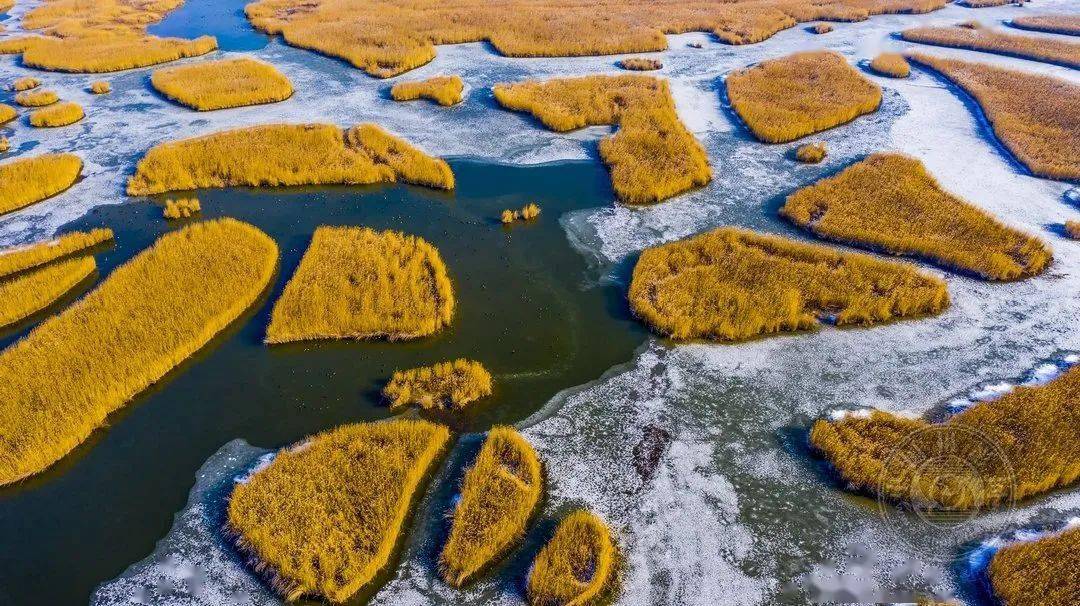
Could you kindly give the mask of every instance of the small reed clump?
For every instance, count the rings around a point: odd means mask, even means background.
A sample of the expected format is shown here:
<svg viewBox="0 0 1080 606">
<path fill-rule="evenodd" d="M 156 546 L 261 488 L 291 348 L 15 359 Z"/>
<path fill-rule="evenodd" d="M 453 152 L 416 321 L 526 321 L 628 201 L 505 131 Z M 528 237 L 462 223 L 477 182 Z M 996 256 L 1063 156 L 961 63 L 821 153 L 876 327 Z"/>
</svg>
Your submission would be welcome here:
<svg viewBox="0 0 1080 606">
<path fill-rule="evenodd" d="M 1080 527 L 1071 525 L 1060 532 L 1032 541 L 1026 541 L 1004 546 L 995 553 L 989 564 L 987 572 L 994 596 L 1005 606 L 1076 606 L 1080 601 Z"/>
<path fill-rule="evenodd" d="M 780 211 L 782 216 L 820 237 L 892 254 L 916 256 L 990 280 L 1015 280 L 1042 273 L 1052 260 L 1052 251 L 1040 239 L 1005 225 L 989 213 L 944 190 L 917 159 L 902 154 L 874 154 L 833 176 L 801 189 L 789 196 Z"/>
<path fill-rule="evenodd" d="M 447 270 L 436 248 L 421 238 L 393 231 L 377 232 L 367 228 L 322 226 L 315 231 L 311 244 L 274 308 L 265 341 L 271 343 L 319 339 L 373 339 L 406 340 L 432 335 L 450 324 L 454 312 L 455 298 Z"/>
<path fill-rule="evenodd" d="M 0 153 L 4 153 L 10 150 L 11 145 L 9 139 L 5 136 L 0 136 Z"/>
<path fill-rule="evenodd" d="M 50 240 L 30 245 L 16 247 L 0 250 L 0 278 L 5 277 L 52 262 L 77 253 L 83 253 L 100 244 L 113 240 L 114 236 L 113 231 L 107 228 L 99 228 L 84 232 L 72 232 Z"/>
<path fill-rule="evenodd" d="M 530 606 L 594 606 L 611 587 L 615 581 L 617 550 L 609 528 L 597 515 L 585 510 L 571 512 L 558 526 L 553 537 L 541 550 L 535 560 L 528 576 L 527 591 Z"/>
<path fill-rule="evenodd" d="M 1063 79 L 976 63 L 917 54 L 912 54 L 908 58 L 937 72 L 972 96 L 984 112 L 995 134 L 1016 158 L 1036 175 L 1052 179 L 1069 180 L 1080 179 L 1080 121 L 1076 121 L 1077 109 L 1080 105 L 1080 86 Z"/>
<path fill-rule="evenodd" d="M 800 146 L 796 149 L 795 156 L 799 162 L 816 164 L 824 160 L 828 152 L 827 145 L 823 142 L 812 142 Z"/>
<path fill-rule="evenodd" d="M 1065 222 L 1065 231 L 1070 238 L 1080 240 L 1080 221 L 1073 220 L 1069 220 Z"/>
<path fill-rule="evenodd" d="M 41 128 L 50 128 L 67 126 L 81 121 L 85 116 L 83 108 L 75 102 L 61 102 L 32 111 L 29 118 L 31 126 Z"/>
<path fill-rule="evenodd" d="M 679 340 L 700 339 L 731 341 L 786 331 L 818 329 L 821 319 L 827 319 L 839 326 L 854 325 L 868 326 L 897 319 L 940 313 L 950 304 L 945 282 L 904 263 L 880 260 L 873 257 L 729 227 L 644 250 L 634 269 L 628 296 L 632 312 L 659 334 Z"/>
<path fill-rule="evenodd" d="M 38 78 L 28 76 L 19 78 L 14 81 L 11 86 L 11 91 L 20 92 L 30 90 L 38 87 L 42 83 Z"/>
<path fill-rule="evenodd" d="M 849 122 L 860 116 L 877 110 L 881 101 L 881 89 L 849 65 L 841 55 L 830 51 L 810 51 L 765 61 L 757 65 L 731 74 L 725 80 L 732 107 L 759 140 L 772 143 L 787 142 Z"/>
<path fill-rule="evenodd" d="M 91 83 L 90 88 L 90 93 L 97 95 L 107 94 L 111 92 L 112 88 L 110 83 L 106 81 L 99 80 Z"/>
<path fill-rule="evenodd" d="M 258 60 L 244 57 L 240 58 L 209 61 L 159 69 L 152 73 L 151 82 L 153 88 L 170 100 L 198 111 L 209 111 L 246 106 L 279 102 L 288 99 L 294 92 L 291 82 L 272 65 Z"/>
<path fill-rule="evenodd" d="M 1018 17 L 1010 20 L 1009 25 L 1022 29 L 1070 35 L 1080 35 L 1080 15 L 1058 14 L 1047 14 L 1043 15 L 1031 15 Z"/>
<path fill-rule="evenodd" d="M 0 329 L 23 320 L 48 307 L 96 271 L 96 264 L 93 257 L 81 257 L 45 266 L 45 267 L 0 280 Z"/>
<path fill-rule="evenodd" d="M 0 125 L 5 124 L 17 118 L 18 112 L 12 107 L 8 105 L 0 103 Z"/>
<path fill-rule="evenodd" d="M 1080 42 L 1054 39 L 1049 37 L 1009 34 L 987 28 L 934 27 L 928 26 L 908 29 L 901 32 L 901 36 L 905 41 L 949 47 L 960 48 L 1006 55 L 1058 64 L 1074 68 L 1080 68 Z"/>
<path fill-rule="evenodd" d="M 712 173 L 705 150 L 678 118 L 668 83 L 664 80 L 640 75 L 592 76 L 496 85 L 493 90 L 498 103 L 512 111 L 529 111 L 551 130 L 564 132 L 595 125 L 618 125 L 618 133 L 599 142 L 600 157 L 609 168 L 615 192 L 622 201 L 633 204 L 653 204 L 711 181 Z"/>
<path fill-rule="evenodd" d="M 839 420 L 816 420 L 810 433 L 810 443 L 828 461 L 844 481 L 861 491 L 872 492 L 889 499 L 950 510 L 982 509 L 1016 501 L 1074 483 L 1080 476 L 1080 409 L 1075 405 L 1080 395 L 1080 366 L 1075 366 L 1043 386 L 1019 386 L 996 401 L 980 403 L 936 425 L 921 419 L 913 419 L 877 411 L 865 417 L 847 416 Z M 948 463 L 942 474 L 927 473 L 922 464 L 930 456 Z M 948 432 L 948 440 L 943 440 L 941 431 L 929 431 L 936 427 Z M 918 453 L 917 457 L 905 457 L 904 453 Z"/>
<path fill-rule="evenodd" d="M 293 125 L 272 124 L 219 132 L 199 137 L 160 144 L 151 149 L 138 163 L 134 175 L 128 180 L 127 193 L 132 196 L 199 189 L 244 186 L 256 187 L 343 184 L 355 185 L 403 182 L 450 190 L 454 187 L 453 173 L 445 161 L 430 156 L 369 122 L 344 130 L 332 125 L 320 124 Z"/>
<path fill-rule="evenodd" d="M 823 34 L 828 33 L 834 31 L 834 26 L 830 24 L 824 23 L 816 24 L 810 28 L 813 33 L 818 34 Z"/>
<path fill-rule="evenodd" d="M 290 602 L 306 596 L 342 603 L 372 582 L 390 563 L 394 550 L 404 530 L 409 513 L 426 480 L 450 442 L 450 432 L 443 426 L 420 420 L 394 420 L 382 422 L 345 425 L 319 434 L 300 445 L 280 451 L 269 466 L 237 485 L 228 501 L 227 530 L 234 536 L 241 551 L 251 556 L 253 567 L 267 577 L 276 591 Z"/>
<path fill-rule="evenodd" d="M 59 101 L 59 96 L 52 90 L 32 89 L 18 93 L 15 97 L 15 102 L 19 105 L 25 107 L 41 107 L 53 104 Z"/>
<path fill-rule="evenodd" d="M 46 320 L 26 336 L 0 353 L 0 434 L 8 438 L 0 441 L 0 485 L 9 484 L 45 470 L 87 439 L 113 413 L 197 351 L 249 308 L 268 285 L 276 270 L 278 251 L 276 244 L 260 230 L 230 218 L 191 225 L 160 237 L 156 243 L 113 271 L 100 286 L 57 315 Z"/>
<path fill-rule="evenodd" d="M 396 101 L 410 101 L 425 98 L 433 101 L 443 106 L 451 106 L 463 101 L 464 82 L 459 76 L 437 76 L 422 81 L 397 83 L 391 87 L 391 96 Z"/>
<path fill-rule="evenodd" d="M 540 215 L 540 207 L 534 203 L 528 203 L 519 210 L 513 210 L 507 209 L 501 212 L 500 220 L 504 225 L 508 225 L 518 221 L 531 221 Z"/>
<path fill-rule="evenodd" d="M 618 62 L 618 66 L 623 69 L 634 71 L 653 71 L 663 69 L 663 64 L 659 59 L 645 58 L 636 58 L 623 59 Z"/>
<path fill-rule="evenodd" d="M 74 184 L 82 170 L 82 160 L 75 154 L 48 154 L 15 160 L 0 164 L 0 215 L 11 212 L 41 201 L 66 190 Z"/>
<path fill-rule="evenodd" d="M 466 472 L 461 488 L 461 496 L 454 509 L 452 527 L 447 541 L 439 557 L 440 576 L 453 587 L 461 587 L 489 567 L 524 537 L 527 525 L 539 503 L 543 485 L 542 466 L 536 452 L 526 439 L 511 427 L 495 427 L 490 430 L 472 467 Z"/>
<path fill-rule="evenodd" d="M 480 362 L 464 359 L 458 359 L 451 362 L 444 362 L 429 366 L 394 372 L 392 377 L 383 390 L 383 395 L 389 402 L 392 409 L 412 404 L 424 409 L 460 410 L 470 403 L 490 395 L 492 391 L 492 377 Z"/>
<path fill-rule="evenodd" d="M 880 75 L 895 78 L 907 78 L 910 74 L 910 66 L 902 54 L 898 53 L 881 53 L 874 58 L 869 64 L 871 69 L 876 73 Z"/>
<path fill-rule="evenodd" d="M 168 220 L 175 220 L 191 218 L 201 212 L 201 204 L 198 198 L 181 198 L 177 199 L 168 199 L 163 210 L 163 216 Z"/>
</svg>

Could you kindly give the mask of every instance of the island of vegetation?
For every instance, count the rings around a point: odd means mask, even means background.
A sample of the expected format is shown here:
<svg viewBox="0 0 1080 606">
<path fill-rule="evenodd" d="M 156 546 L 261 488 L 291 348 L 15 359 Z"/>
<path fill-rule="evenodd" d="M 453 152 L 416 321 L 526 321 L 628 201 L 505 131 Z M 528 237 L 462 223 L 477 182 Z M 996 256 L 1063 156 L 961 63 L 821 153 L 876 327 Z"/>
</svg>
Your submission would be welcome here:
<svg viewBox="0 0 1080 606">
<path fill-rule="evenodd" d="M 0 215 L 11 212 L 41 201 L 64 191 L 74 184 L 82 170 L 82 160 L 74 154 L 46 154 L 32 157 L 19 159 L 0 164 Z"/>
<path fill-rule="evenodd" d="M 450 106 L 460 103 L 463 99 L 464 83 L 460 76 L 437 76 L 422 81 L 408 82 L 400 82 L 391 87 L 391 96 L 396 101 L 410 101 L 424 98 L 434 101 L 443 106 Z"/>
<path fill-rule="evenodd" d="M 1009 25 L 1018 28 L 1053 33 L 1080 36 L 1080 15 L 1058 14 L 1046 14 L 1042 15 L 1030 15 L 1014 18 L 1009 21 Z"/>
<path fill-rule="evenodd" d="M 513 210 L 507 209 L 503 210 L 500 216 L 500 220 L 504 225 L 508 225 L 518 221 L 530 221 L 538 217 L 540 213 L 540 207 L 534 203 L 528 203 L 519 210 Z"/>
<path fill-rule="evenodd" d="M 391 77 L 426 64 L 435 58 L 435 45 L 474 42 L 488 42 L 502 55 L 513 57 L 589 56 L 660 51 L 668 48 L 666 34 L 707 30 L 729 45 L 755 43 L 802 22 L 825 20 L 859 21 L 883 13 L 926 13 L 946 6 L 946 0 L 890 0 L 886 2 L 851 0 L 825 4 L 808 0 L 754 0 L 739 2 L 720 0 L 686 3 L 615 0 L 603 4 L 603 19 L 597 19 L 597 6 L 573 0 L 482 2 L 467 0 L 388 0 L 375 4 L 359 2 L 312 2 L 308 0 L 255 0 L 244 9 L 255 28 L 272 35 L 280 34 L 288 44 L 343 59 L 374 77 Z"/>
<path fill-rule="evenodd" d="M 1080 602 L 1080 550 L 1080 526 L 1072 525 L 1062 531 L 1036 540 L 1016 543 L 1004 546 L 995 553 L 989 564 L 987 572 L 994 595 L 1005 606 L 1074 606 Z"/>
<path fill-rule="evenodd" d="M 461 587 L 485 570 L 523 538 L 528 523 L 539 503 L 543 484 L 541 463 L 534 449 L 518 432 L 509 427 L 496 427 L 490 430 L 473 466 L 466 472 L 461 488 L 461 497 L 454 509 L 451 531 L 439 558 L 439 569 L 442 577 L 450 586 Z"/>
<path fill-rule="evenodd" d="M 0 328 L 19 322 L 48 307 L 96 271 L 96 264 L 93 257 L 80 257 L 62 261 L 8 278 L 0 279 Z"/>
<path fill-rule="evenodd" d="M 982 64 L 913 53 L 908 59 L 934 70 L 972 96 L 984 112 L 995 134 L 1012 154 L 1035 175 L 1048 178 L 1066 180 L 1080 179 L 1080 122 L 1075 119 L 1080 102 L 1080 86 L 1062 79 Z"/>
<path fill-rule="evenodd" d="M 727 91 L 732 107 L 759 140 L 772 143 L 787 142 L 849 122 L 860 116 L 877 110 L 881 101 L 881 89 L 849 65 L 841 55 L 830 51 L 809 51 L 769 60 L 731 74 L 726 79 Z"/>
<path fill-rule="evenodd" d="M 451 362 L 444 362 L 429 366 L 394 372 L 392 377 L 383 390 L 383 395 L 389 402 L 392 409 L 414 404 L 423 409 L 461 410 L 470 403 L 492 394 L 492 376 L 480 362 L 464 359 L 458 359 Z"/>
<path fill-rule="evenodd" d="M 254 568 L 267 576 L 278 593 L 291 601 L 306 596 L 323 598 L 338 604 L 369 584 L 391 561 L 397 543 L 403 532 L 413 503 L 449 443 L 451 433 L 441 425 L 415 420 L 397 420 L 348 425 L 318 434 L 302 445 L 280 451 L 269 466 L 255 473 L 246 483 L 238 483 L 229 500 L 226 525 L 242 551 L 250 555 Z"/>
<path fill-rule="evenodd" d="M 907 78 L 910 74 L 910 66 L 902 54 L 898 53 L 881 53 L 872 60 L 869 65 L 874 72 L 880 75 L 895 78 Z"/>
<path fill-rule="evenodd" d="M 18 113 L 16 109 L 8 105 L 0 103 L 0 126 L 10 122 L 18 117 Z"/>
<path fill-rule="evenodd" d="M 801 145 L 796 149 L 795 156 L 798 161 L 804 163 L 820 163 L 827 156 L 828 150 L 827 145 L 823 142 L 814 142 Z"/>
<path fill-rule="evenodd" d="M 550 80 L 545 82 L 530 81 L 494 86 L 494 94 L 499 103 L 510 110 L 530 112 L 552 131 L 564 132 L 595 125 L 617 125 L 619 130 L 615 135 L 601 140 L 599 147 L 600 156 L 609 168 L 615 192 L 622 201 L 633 204 L 655 203 L 709 182 L 713 175 L 704 149 L 678 118 L 668 84 L 665 80 L 639 75 L 611 76 L 601 75 Z"/>
<path fill-rule="evenodd" d="M 111 85 L 109 82 L 100 80 L 92 82 L 89 89 L 92 94 L 99 95 L 107 94 L 111 92 Z"/>
<path fill-rule="evenodd" d="M 657 59 L 636 57 L 620 60 L 617 65 L 623 69 L 634 71 L 653 71 L 663 69 L 663 63 Z"/>
<path fill-rule="evenodd" d="M 939 313 L 950 305 L 946 283 L 907 264 L 881 260 L 867 255 L 842 252 L 826 247 L 729 227 L 644 250 L 635 266 L 628 296 L 632 312 L 659 334 L 676 339 L 740 340 L 778 332 L 817 329 L 824 318 L 839 326 L 848 325 L 867 326 L 893 320 Z"/>
<path fill-rule="evenodd" d="M 609 528 L 597 515 L 585 510 L 571 512 L 558 526 L 552 538 L 539 552 L 529 573 L 527 584 L 527 595 L 531 606 L 595 606 L 612 587 L 615 581 L 617 550 Z"/>
<path fill-rule="evenodd" d="M 47 241 L 0 250 L 0 279 L 78 253 L 83 253 L 100 244 L 113 240 L 114 235 L 111 229 L 99 228 L 84 232 L 71 232 Z"/>
<path fill-rule="evenodd" d="M 892 152 L 873 155 L 833 176 L 801 189 L 788 197 L 780 212 L 783 217 L 820 237 L 898 255 L 911 255 L 991 280 L 1014 280 L 1040 274 L 1052 261 L 1052 252 L 1040 239 L 1005 225 L 987 212 L 944 190 L 917 159 Z"/>
<path fill-rule="evenodd" d="M 924 431 L 934 426 L 926 421 L 875 411 L 868 415 L 848 415 L 838 419 L 821 419 L 814 423 L 809 442 L 829 462 L 843 480 L 858 490 L 872 492 L 892 500 L 958 510 L 989 507 L 1022 499 L 1074 483 L 1080 476 L 1080 410 L 1074 405 L 1080 395 L 1080 366 L 1076 366 L 1043 386 L 1020 386 L 997 400 L 981 403 L 953 416 L 938 426 L 950 429 L 946 445 L 937 431 Z M 947 481 L 920 468 L 926 457 L 948 457 L 953 463 L 944 473 L 952 474 Z M 921 453 L 916 457 L 902 456 L 908 453 Z"/>
<path fill-rule="evenodd" d="M 1069 237 L 1073 239 L 1080 240 L 1080 221 L 1069 220 L 1064 223 L 1066 233 Z"/>
<path fill-rule="evenodd" d="M 421 238 L 393 231 L 377 232 L 367 228 L 322 226 L 315 231 L 311 244 L 274 308 L 265 341 L 271 343 L 319 339 L 372 339 L 405 340 L 431 335 L 450 324 L 455 305 L 453 289 L 445 266 L 436 248 Z"/>
<path fill-rule="evenodd" d="M 59 96 L 52 90 L 30 89 L 19 93 L 15 97 L 15 102 L 19 105 L 25 107 L 41 107 L 53 104 L 59 101 Z"/>
<path fill-rule="evenodd" d="M 44 470 L 80 444 L 113 413 L 206 344 L 254 303 L 270 282 L 277 266 L 278 246 L 260 230 L 230 218 L 192 225 L 168 234 L 110 274 L 99 287 L 56 316 L 49 318 L 25 337 L 0 353 L 0 434 L 9 438 L 0 442 L 0 485 L 11 483 Z"/>
<path fill-rule="evenodd" d="M 36 88 L 41 85 L 41 81 L 37 78 L 28 76 L 26 77 L 20 77 L 13 82 L 11 86 L 11 91 L 20 92 L 30 90 Z"/>
<path fill-rule="evenodd" d="M 177 199 L 168 199 L 163 210 L 163 217 L 169 220 L 175 220 L 191 218 L 201 212 L 201 204 L 198 198 L 181 198 Z"/>
<path fill-rule="evenodd" d="M 821 23 L 811 26 L 810 31 L 816 34 L 825 34 L 834 31 L 834 27 L 832 24 L 824 23 Z"/>
<path fill-rule="evenodd" d="M 41 128 L 46 128 L 67 126 L 81 121 L 85 116 L 83 108 L 75 102 L 61 102 L 32 111 L 29 118 L 31 126 Z"/>
<path fill-rule="evenodd" d="M 401 181 L 435 188 L 450 189 L 454 187 L 453 173 L 445 161 L 429 156 L 373 124 L 367 123 L 345 130 L 328 124 L 272 124 L 225 131 L 194 138 L 165 143 L 152 148 L 138 163 L 134 175 L 128 180 L 127 193 L 132 196 L 208 188 L 243 186 L 255 187 L 341 184 L 358 185 Z"/>
<path fill-rule="evenodd" d="M 933 45 L 967 49 L 1006 55 L 1032 60 L 1058 64 L 1074 68 L 1080 68 L 1080 43 L 1040 36 L 1010 34 L 983 27 L 976 28 L 927 26 L 908 29 L 901 32 L 901 37 L 906 41 Z"/>
<path fill-rule="evenodd" d="M 271 64 L 245 57 L 235 58 L 166 67 L 154 71 L 150 79 L 153 88 L 170 100 L 198 111 L 207 111 L 278 102 L 288 99 L 294 92 L 291 82 Z"/>
</svg>

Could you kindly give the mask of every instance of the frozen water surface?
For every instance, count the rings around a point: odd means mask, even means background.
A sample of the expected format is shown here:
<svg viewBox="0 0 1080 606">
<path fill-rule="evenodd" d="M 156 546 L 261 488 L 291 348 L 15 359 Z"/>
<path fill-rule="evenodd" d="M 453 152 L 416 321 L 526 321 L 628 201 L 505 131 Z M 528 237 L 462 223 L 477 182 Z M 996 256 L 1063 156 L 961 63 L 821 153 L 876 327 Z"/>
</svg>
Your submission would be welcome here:
<svg viewBox="0 0 1080 606">
<path fill-rule="evenodd" d="M 807 594 L 844 590 L 878 597 L 916 590 L 973 602 L 950 562 L 971 545 L 1037 520 L 1064 520 L 1080 512 L 1076 491 L 1063 491 L 944 530 L 882 513 L 872 500 L 846 493 L 824 476 L 805 451 L 805 428 L 827 411 L 875 408 L 916 415 L 971 391 L 1000 391 L 1018 376 L 1040 383 L 1062 368 L 1061 352 L 1078 349 L 1080 245 L 1050 228 L 1080 215 L 1066 200 L 1070 185 L 1032 177 L 1001 149 L 981 116 L 958 90 L 919 68 L 905 81 L 869 76 L 885 88 L 882 110 L 806 140 L 827 141 L 831 155 L 819 166 L 799 166 L 787 157 L 795 145 L 756 144 L 725 104 L 722 79 L 733 70 L 790 52 L 827 46 L 859 66 L 881 51 L 913 48 L 891 34 L 915 24 L 948 24 L 976 17 L 989 25 L 1032 12 L 1077 12 L 1075 2 L 1044 0 L 1034 8 L 946 9 L 922 16 L 880 16 L 816 36 L 797 26 L 757 45 L 731 47 L 702 34 L 671 36 L 660 75 L 670 79 L 680 115 L 707 148 L 717 177 L 709 186 L 647 209 L 631 209 L 606 201 L 560 218 L 570 240 L 596 266 L 596 279 L 624 280 L 626 263 L 645 247 L 725 224 L 802 237 L 775 216 L 785 194 L 876 151 L 895 150 L 920 158 L 945 187 L 1018 227 L 1037 233 L 1055 248 L 1055 262 L 1044 275 L 1017 283 L 991 284 L 928 268 L 948 280 L 954 305 L 939 317 L 863 330 L 832 330 L 731 345 L 647 343 L 628 364 L 558 396 L 521 426 L 544 458 L 551 487 L 538 528 L 493 576 L 464 591 L 453 591 L 432 577 L 438 534 L 466 457 L 456 453 L 421 507 L 398 569 L 371 601 L 375 604 L 519 604 L 522 573 L 554 521 L 572 506 L 591 506 L 617 530 L 625 565 L 619 604 L 736 604 L 803 603 Z M 201 114 L 168 103 L 148 89 L 146 68 L 109 76 L 114 93 L 92 98 L 86 86 L 99 76 L 45 74 L 46 85 L 87 108 L 87 119 L 66 129 L 35 130 L 21 120 L 0 130 L 14 145 L 7 157 L 75 150 L 86 161 L 85 179 L 65 194 L 0 219 L 0 245 L 45 239 L 96 204 L 122 204 L 124 183 L 139 156 L 156 143 L 232 127 L 280 121 L 377 122 L 437 155 L 475 157 L 493 162 L 535 164 L 596 157 L 595 141 L 611 129 L 592 129 L 566 134 L 549 133 L 529 117 L 500 110 L 489 90 L 498 81 L 615 72 L 616 57 L 509 60 L 482 44 L 443 46 L 428 66 L 388 81 L 375 80 L 339 61 L 272 42 L 252 54 L 275 64 L 293 80 L 298 94 L 284 103 Z M 221 501 L 214 488 L 249 467 L 264 452 L 234 441 L 203 467 L 189 502 L 153 554 L 98 590 L 93 604 L 270 604 L 276 601 L 234 555 L 218 534 Z M 459 73 L 470 86 L 466 103 L 448 110 L 393 102 L 387 96 L 392 82 Z M 1076 70 L 994 55 L 919 45 L 922 51 L 986 62 L 1080 81 Z M 0 59 L 0 82 L 33 72 L 6 56 Z M 11 36 L 24 9 L 20 3 L 6 23 Z M 932 554 L 919 539 L 938 534 Z M 658 434 L 648 457 L 639 445 Z"/>
</svg>

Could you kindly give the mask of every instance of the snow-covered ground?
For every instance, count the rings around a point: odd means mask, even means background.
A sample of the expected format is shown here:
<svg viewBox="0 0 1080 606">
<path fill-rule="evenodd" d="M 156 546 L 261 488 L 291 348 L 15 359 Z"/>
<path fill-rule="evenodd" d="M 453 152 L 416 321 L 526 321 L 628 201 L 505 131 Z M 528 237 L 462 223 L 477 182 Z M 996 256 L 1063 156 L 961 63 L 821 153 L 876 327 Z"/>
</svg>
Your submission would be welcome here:
<svg viewBox="0 0 1080 606">
<path fill-rule="evenodd" d="M 1037 518 L 1066 518 L 1080 511 L 1080 494 L 1068 490 L 949 528 L 900 526 L 873 503 L 830 486 L 807 460 L 802 432 L 814 418 L 832 409 L 871 407 L 921 414 L 979 386 L 1022 376 L 1080 346 L 1080 243 L 1064 239 L 1054 227 L 1080 215 L 1065 199 L 1069 184 L 1034 178 L 1007 156 L 958 90 L 917 68 L 906 81 L 870 76 L 886 90 L 881 111 L 809 139 L 827 141 L 831 154 L 821 166 L 801 166 L 786 157 L 792 146 L 756 144 L 723 102 L 723 76 L 733 70 L 792 51 L 828 47 L 860 65 L 881 51 L 909 48 L 891 34 L 916 24 L 948 24 L 977 17 L 988 25 L 1022 14 L 1080 10 L 1069 0 L 1041 0 L 1032 8 L 1003 7 L 974 10 L 953 6 L 922 16 L 880 16 L 817 36 L 798 26 L 757 45 L 731 47 L 702 34 L 670 36 L 670 51 L 649 54 L 663 59 L 682 119 L 706 146 L 717 177 L 710 186 L 651 208 L 633 209 L 609 203 L 562 217 L 570 241 L 597 265 L 597 276 L 647 246 L 729 223 L 803 238 L 775 216 L 783 196 L 874 151 L 895 150 L 920 158 L 945 187 L 1010 223 L 1042 236 L 1055 248 L 1055 263 L 1044 275 L 1017 283 L 991 284 L 931 269 L 948 280 L 954 305 L 939 317 L 863 330 L 825 329 L 816 334 L 772 338 L 732 346 L 648 344 L 624 366 L 557 397 L 521 426 L 543 456 L 550 481 L 547 516 L 578 504 L 596 509 L 616 527 L 626 565 L 618 603 L 630 605 L 769 604 L 781 601 L 799 575 L 811 570 L 814 586 L 853 584 L 873 593 L 918 584 L 946 595 L 956 590 L 945 553 L 927 553 L 918 533 L 935 533 L 951 549 Z M 491 97 L 491 84 L 530 78 L 616 72 L 615 57 L 522 60 L 500 57 L 484 44 L 444 45 L 433 63 L 390 81 L 374 80 L 338 61 L 273 42 L 254 54 L 275 64 L 294 82 L 298 94 L 284 103 L 201 114 L 169 104 L 148 89 L 148 69 L 110 76 L 114 93 L 97 98 L 84 91 L 93 76 L 45 74 L 46 86 L 85 106 L 88 118 L 74 127 L 36 131 L 21 121 L 0 131 L 12 137 L 12 155 L 73 150 L 86 160 L 85 180 L 65 194 L 0 219 L 0 245 L 43 239 L 94 205 L 124 203 L 123 186 L 138 157 L 155 143 L 236 126 L 282 121 L 323 121 L 346 125 L 371 119 L 435 154 L 520 164 L 596 158 L 595 142 L 608 128 L 555 135 L 529 117 L 500 110 Z M 274 601 L 198 524 L 208 524 L 197 490 L 157 552 L 100 592 L 95 604 L 133 603 L 140 588 L 199 569 L 203 587 L 228 587 L 229 597 L 263 605 Z M 421 537 L 407 550 L 396 574 L 374 598 L 374 604 L 518 604 L 511 580 L 498 577 L 461 592 L 432 580 L 430 554 Z M 451 109 L 391 102 L 387 93 L 393 81 L 459 73 L 469 85 L 467 102 Z M 1080 72 L 1061 67 L 970 51 L 920 47 L 924 52 L 961 57 L 1080 81 Z M 663 428 L 671 437 L 647 479 L 634 465 L 634 450 L 648 428 Z M 234 443 L 208 463 L 203 472 L 225 477 L 258 452 Z M 223 589 L 200 599 L 180 592 L 154 604 L 220 604 Z M 30 73 L 10 57 L 1 57 L 0 83 Z"/>
</svg>

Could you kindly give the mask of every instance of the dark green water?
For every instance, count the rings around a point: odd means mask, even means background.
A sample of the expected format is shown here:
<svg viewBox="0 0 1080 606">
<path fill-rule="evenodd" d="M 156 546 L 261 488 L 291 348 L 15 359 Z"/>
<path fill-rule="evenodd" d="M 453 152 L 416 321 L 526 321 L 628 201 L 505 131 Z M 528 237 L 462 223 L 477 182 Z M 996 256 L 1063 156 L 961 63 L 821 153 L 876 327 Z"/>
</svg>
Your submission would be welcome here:
<svg viewBox="0 0 1080 606">
<path fill-rule="evenodd" d="M 256 225 L 277 240 L 283 256 L 273 287 L 259 304 L 200 353 L 108 420 L 110 425 L 50 470 L 15 487 L 0 489 L 0 604 L 83 605 L 95 586 L 148 554 L 169 529 L 173 514 L 183 507 L 199 466 L 225 443 L 239 436 L 258 446 L 278 447 L 343 423 L 390 417 L 377 392 L 395 369 L 467 356 L 482 361 L 496 377 L 496 391 L 467 418 L 452 421 L 456 430 L 472 431 L 524 419 L 559 391 L 595 379 L 611 366 L 627 361 L 647 334 L 629 315 L 623 286 L 600 281 L 569 243 L 557 217 L 570 210 L 612 203 L 608 174 L 597 162 L 569 163 L 536 167 L 510 167 L 454 160 L 459 189 L 451 194 L 404 186 L 259 191 L 231 190 L 200 192 L 204 218 L 231 216 Z M 421 236 L 438 247 L 450 271 L 459 305 L 452 327 L 431 338 L 406 343 L 334 342 L 268 347 L 261 343 L 272 304 L 293 272 L 316 227 L 323 224 L 395 229 Z M 65 229 L 110 226 L 116 233 L 117 245 L 97 255 L 102 277 L 177 225 L 163 221 L 159 204 L 138 200 L 97 209 Z M 496 219 L 503 208 L 516 208 L 535 201 L 544 209 L 537 222 L 505 228 Z M 27 331 L 0 335 L 0 345 L 6 346 Z"/>
</svg>

